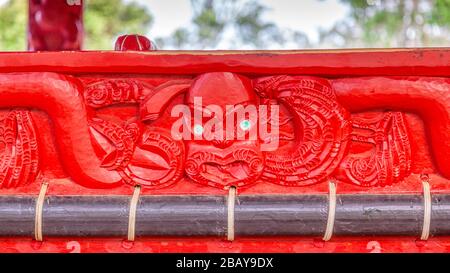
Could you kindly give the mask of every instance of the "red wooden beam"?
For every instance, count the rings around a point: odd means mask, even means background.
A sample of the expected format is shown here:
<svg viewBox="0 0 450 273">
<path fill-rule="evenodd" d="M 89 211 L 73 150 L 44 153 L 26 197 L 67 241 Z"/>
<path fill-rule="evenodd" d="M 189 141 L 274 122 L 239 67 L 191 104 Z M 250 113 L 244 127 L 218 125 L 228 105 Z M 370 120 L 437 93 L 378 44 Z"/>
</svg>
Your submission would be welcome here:
<svg viewBox="0 0 450 273">
<path fill-rule="evenodd" d="M 402 76 L 410 75 L 427 76 L 450 76 L 450 48 L 425 48 L 423 49 L 395 49 L 373 50 L 321 50 L 313 51 L 307 50 L 285 51 L 160 51 L 143 52 L 129 51 L 124 52 L 108 51 L 64 52 L 14 53 L 0 52 L 0 72 L 11 72 L 44 71 L 82 73 L 122 73 L 145 74 L 150 73 L 178 75 L 187 74 L 195 74 L 216 71 L 225 71 L 257 75 L 272 74 L 287 74 L 333 76 L 367 76 L 371 75 Z"/>
</svg>

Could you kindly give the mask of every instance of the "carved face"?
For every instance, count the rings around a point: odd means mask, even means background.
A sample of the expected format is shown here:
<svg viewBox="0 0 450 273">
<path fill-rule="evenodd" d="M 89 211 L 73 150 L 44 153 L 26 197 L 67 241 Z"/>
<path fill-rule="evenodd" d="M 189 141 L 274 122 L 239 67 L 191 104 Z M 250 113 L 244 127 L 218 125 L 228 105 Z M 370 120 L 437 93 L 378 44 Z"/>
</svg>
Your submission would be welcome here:
<svg viewBox="0 0 450 273">
<path fill-rule="evenodd" d="M 411 173 L 411 150 L 405 118 L 402 113 L 384 113 L 378 118 L 364 116 L 353 116 L 338 103 L 333 84 L 329 80 L 309 76 L 281 75 L 258 78 L 252 81 L 240 75 L 222 72 L 204 74 L 195 79 L 170 80 L 154 88 L 140 81 L 124 79 L 94 80 L 87 78 L 84 96 L 80 96 L 79 84 L 74 78 L 56 74 L 8 75 L 2 93 L 5 97 L 1 101 L 5 107 L 14 106 L 37 108 L 47 111 L 54 123 L 57 144 L 67 172 L 79 184 L 94 188 L 109 188 L 125 183 L 155 188 L 170 185 L 187 176 L 195 182 L 222 188 L 247 185 L 258 180 L 288 186 L 303 186 L 325 181 L 331 177 L 362 186 L 387 185 L 400 181 Z M 0 125 L 0 187 L 15 187 L 33 181 L 38 172 L 39 160 L 38 142 L 31 115 L 27 110 L 14 110 L 1 117 Z M 283 106 L 283 113 L 277 121 L 280 128 L 279 138 L 288 143 L 270 151 L 265 148 L 267 137 L 258 133 L 257 138 L 245 137 L 255 126 L 251 114 L 236 116 L 230 127 L 208 127 L 211 120 L 221 122 L 234 115 L 229 106 L 261 108 L 269 104 Z M 176 105 L 195 111 L 213 113 L 197 119 L 195 114 L 189 131 L 202 137 L 193 139 L 179 138 L 169 130 L 173 119 L 165 117 L 155 122 L 161 115 L 170 111 L 167 107 L 176 96 Z M 367 87 L 358 80 L 348 85 L 344 84 L 346 95 L 355 98 L 353 92 L 371 93 L 374 87 Z M 113 106 L 125 103 L 140 104 L 138 117 L 133 106 L 122 114 Z M 270 122 L 257 113 L 258 127 Z M 245 132 L 242 139 L 226 133 Z M 287 139 L 285 123 L 294 131 Z M 391 89 L 395 83 L 389 83 L 379 90 Z M 107 119 L 107 114 L 115 111 L 116 118 Z M 203 100 L 200 106 L 195 104 L 196 97 Z M 128 118 L 123 124 L 118 124 L 117 119 Z M 214 138 L 201 138 L 209 133 Z M 51 83 L 38 89 L 43 82 Z M 378 95 L 389 101 L 388 95 Z M 92 110 L 104 108 L 100 113 Z M 375 81 L 377 89 L 381 82 Z M 177 97 L 184 93 L 186 98 Z"/>
<path fill-rule="evenodd" d="M 296 76 L 275 76 L 260 78 L 252 81 L 248 78 L 234 73 L 218 72 L 202 74 L 192 81 L 173 81 L 162 85 L 154 90 L 141 104 L 141 119 L 148 122 L 154 121 L 160 117 L 165 108 L 174 97 L 184 93 L 185 97 L 179 113 L 189 117 L 187 122 L 175 123 L 187 127 L 188 137 L 183 133 L 182 141 L 186 153 L 184 165 L 184 172 L 193 182 L 225 189 L 231 186 L 244 186 L 255 182 L 259 179 L 277 184 L 291 186 L 308 185 L 323 181 L 333 173 L 345 154 L 351 128 L 348 113 L 337 103 L 329 81 L 312 77 Z M 271 143 L 273 135 L 281 141 L 285 135 L 289 132 L 289 144 L 280 151 L 279 146 L 267 149 L 267 142 Z M 272 105 L 277 110 L 281 104 L 284 108 L 282 116 L 275 115 L 277 119 L 274 124 Z M 277 134 L 272 130 L 260 130 L 263 126 L 283 129 Z M 292 124 L 293 132 L 285 131 L 288 123 Z M 272 114 L 262 115 L 264 106 Z M 230 123 L 229 116 L 235 117 Z M 270 131 L 269 135 L 261 133 Z M 174 137 L 178 142 L 181 138 Z"/>
<path fill-rule="evenodd" d="M 251 117 L 251 113 L 244 113 L 240 115 L 236 113 L 245 109 L 256 109 L 257 103 L 249 79 L 230 73 L 208 73 L 197 78 L 194 82 L 186 96 L 186 101 L 191 111 L 192 115 L 190 124 L 192 140 L 185 141 L 187 152 L 185 169 L 188 176 L 195 182 L 212 186 L 226 188 L 230 186 L 242 186 L 252 183 L 261 175 L 264 165 L 264 160 L 258 139 L 249 137 L 251 132 L 256 132 L 257 122 L 257 117 Z"/>
</svg>

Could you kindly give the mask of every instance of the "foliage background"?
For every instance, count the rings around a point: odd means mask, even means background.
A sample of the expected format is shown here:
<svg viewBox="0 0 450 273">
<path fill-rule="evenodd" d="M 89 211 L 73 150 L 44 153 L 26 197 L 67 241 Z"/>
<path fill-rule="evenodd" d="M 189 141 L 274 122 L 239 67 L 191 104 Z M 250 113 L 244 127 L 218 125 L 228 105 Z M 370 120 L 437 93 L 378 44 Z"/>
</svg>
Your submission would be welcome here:
<svg viewBox="0 0 450 273">
<path fill-rule="evenodd" d="M 298 30 L 279 27 L 276 22 L 265 20 L 263 15 L 270 9 L 257 0 L 190 0 L 193 12 L 190 25 L 180 27 L 167 37 L 153 37 L 159 48 L 182 49 L 213 49 L 225 39 L 224 32 L 232 33 L 233 40 L 231 43 L 233 48 L 262 49 L 274 44 L 282 48 L 286 43 L 297 48 L 335 48 L 358 47 L 411 47 L 434 46 L 450 46 L 450 0 L 339 0 L 349 7 L 350 12 L 344 20 L 338 22 L 329 29 L 320 30 L 319 40 L 315 42 L 309 41 L 308 36 Z M 153 22 L 152 11 L 132 0 L 85 0 L 84 22 L 86 35 L 84 49 L 112 49 L 113 42 L 118 35 L 126 33 L 147 33 Z M 16 50 L 26 50 L 27 0 L 7 0 L 0 8 L 0 51 Z"/>
</svg>

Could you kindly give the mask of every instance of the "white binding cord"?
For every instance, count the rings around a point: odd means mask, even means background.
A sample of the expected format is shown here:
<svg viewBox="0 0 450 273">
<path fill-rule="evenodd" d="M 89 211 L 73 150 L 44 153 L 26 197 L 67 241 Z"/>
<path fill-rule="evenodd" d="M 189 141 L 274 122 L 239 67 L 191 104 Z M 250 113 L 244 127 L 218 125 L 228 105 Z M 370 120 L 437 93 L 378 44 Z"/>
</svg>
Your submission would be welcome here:
<svg viewBox="0 0 450 273">
<path fill-rule="evenodd" d="M 139 185 L 135 185 L 132 197 L 130 201 L 128 225 L 128 241 L 134 241 L 135 239 L 136 216 L 137 212 L 137 207 L 139 199 L 141 188 Z"/>
<path fill-rule="evenodd" d="M 36 201 L 35 212 L 35 226 L 34 230 L 35 240 L 38 241 L 43 241 L 43 231 L 42 233 L 43 227 L 43 207 L 45 199 L 45 197 L 48 187 L 48 183 L 44 182 L 41 186 L 39 194 Z"/>
<path fill-rule="evenodd" d="M 329 182 L 329 194 L 328 198 L 329 202 L 328 209 L 328 215 L 326 229 L 323 237 L 323 241 L 328 241 L 332 238 L 334 226 L 335 219 L 336 205 L 336 184 L 332 182 Z"/>
<path fill-rule="evenodd" d="M 431 199 L 431 195 L 430 184 L 426 181 L 422 181 L 423 190 L 424 210 L 424 216 L 422 232 L 420 239 L 423 240 L 428 240 L 430 234 L 431 216 L 431 205 L 432 207 Z"/>
<path fill-rule="evenodd" d="M 235 225 L 234 215 L 235 209 L 236 191 L 236 187 L 233 186 L 229 188 L 229 191 L 227 201 L 227 240 L 230 241 L 234 241 L 235 236 L 234 223 Z"/>
</svg>

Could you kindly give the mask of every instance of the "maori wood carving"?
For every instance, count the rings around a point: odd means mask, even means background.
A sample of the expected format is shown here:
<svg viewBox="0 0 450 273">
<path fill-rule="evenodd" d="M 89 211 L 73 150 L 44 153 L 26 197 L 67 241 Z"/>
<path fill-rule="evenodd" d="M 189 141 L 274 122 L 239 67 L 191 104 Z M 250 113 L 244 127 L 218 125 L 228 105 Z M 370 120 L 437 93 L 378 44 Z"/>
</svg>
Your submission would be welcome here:
<svg viewBox="0 0 450 273">
<path fill-rule="evenodd" d="M 287 186 L 304 186 L 323 182 L 332 179 L 365 187 L 384 186 L 403 182 L 410 174 L 414 164 L 409 125 L 405 117 L 406 112 L 416 113 L 422 118 L 438 171 L 445 177 L 450 177 L 450 164 L 447 160 L 450 106 L 445 99 L 450 86 L 450 81 L 444 78 L 410 77 L 395 78 L 373 77 L 331 79 L 307 76 L 278 75 L 274 76 L 254 77 L 228 72 L 204 73 L 188 79 L 170 79 L 158 84 L 152 84 L 141 79 L 129 78 L 82 78 L 54 73 L 5 73 L 0 75 L 0 107 L 11 110 L 2 115 L 0 126 L 0 183 L 1 188 L 24 187 L 34 182 L 40 167 L 40 159 L 43 142 L 38 140 L 32 113 L 23 109 L 43 111 L 48 116 L 63 169 L 74 182 L 88 188 L 113 188 L 124 184 L 144 186 L 150 189 L 164 187 L 178 183 L 194 183 L 225 189 L 231 186 L 244 187 L 266 182 Z M 194 111 L 196 98 L 201 98 L 203 105 L 215 105 L 225 112 L 227 105 L 264 106 L 279 105 L 279 145 L 275 150 L 265 151 L 261 146 L 268 140 L 259 135 L 256 139 L 231 140 L 227 139 L 178 139 L 170 132 L 175 119 L 169 115 L 176 104 L 181 104 Z M 122 106 L 135 109 L 135 113 L 120 119 L 110 114 L 120 110 Z M 231 130 L 239 130 L 239 126 L 249 120 L 244 114 Z M 195 129 L 189 123 L 190 134 L 195 134 Z M 266 119 L 266 124 L 273 125 L 274 120 Z M 208 120 L 203 120 L 199 123 L 204 127 Z"/>
<path fill-rule="evenodd" d="M 394 236 L 423 234 L 420 239 L 449 234 L 447 207 L 450 199 L 449 127 L 450 51 L 446 49 L 423 49 L 315 51 L 150 52 L 157 48 L 147 37 L 134 34 L 117 38 L 114 52 L 78 52 L 82 43 L 82 0 L 29 0 L 28 46 L 33 53 L 4 53 L 0 55 L 0 202 L 3 222 L 0 236 L 9 236 L 0 244 L 3 251 L 72 251 L 81 252 L 166 251 L 256 252 L 265 251 L 352 251 L 449 251 L 448 238 L 437 238 L 424 242 Z M 36 197 L 42 182 L 48 182 L 50 192 L 43 200 L 42 223 L 44 236 L 76 236 L 72 238 L 45 240 L 44 244 L 14 237 L 31 235 L 37 220 Z M 92 241 L 77 236 L 124 236 L 132 220 L 122 212 L 131 210 L 130 194 L 134 190 L 133 199 L 138 201 L 136 235 L 140 236 L 138 244 L 108 238 Z M 225 190 L 236 185 L 234 233 L 239 237 L 231 244 L 225 244 L 221 238 L 199 238 L 192 235 L 219 236 L 230 235 L 226 215 L 232 203 Z M 350 241 L 345 238 L 324 242 L 309 238 L 290 238 L 286 236 L 320 236 L 328 234 L 333 191 L 331 185 L 337 185 L 336 208 L 331 235 L 364 237 Z M 272 240 L 239 240 L 246 235 L 283 237 L 282 244 Z M 396 235 L 373 242 L 373 235 Z M 432 193 L 427 192 L 420 181 L 427 181 Z M 159 241 L 141 236 L 162 236 Z M 187 236 L 177 240 L 164 236 Z"/>
<path fill-rule="evenodd" d="M 122 52 L 61 52 L 5 53 L 0 56 L 0 188 L 3 196 L 1 211 L 12 220 L 4 220 L 2 234 L 7 237 L 2 244 L 6 251 L 67 251 L 72 243 L 80 245 L 80 251 L 149 251 L 287 251 L 342 251 L 363 252 L 376 243 L 383 251 L 424 251 L 449 251 L 447 237 L 436 237 L 426 242 L 397 236 L 415 236 L 425 229 L 423 180 L 428 181 L 431 189 L 431 220 L 429 236 L 448 235 L 446 208 L 448 202 L 450 167 L 446 157 L 449 151 L 449 50 L 435 49 L 388 51 L 302 52 L 138 52 L 151 49 L 151 42 L 138 35 L 124 36 L 116 46 Z M 134 185 L 141 185 L 136 234 L 140 243 L 133 245 L 116 238 L 99 239 L 94 245 L 87 236 L 105 235 L 96 219 L 100 208 L 110 236 L 125 236 L 131 195 L 135 189 Z M 36 198 L 44 181 L 49 185 L 43 208 L 43 244 L 9 236 L 28 236 L 33 233 Z M 223 238 L 194 237 L 190 235 L 225 236 L 227 229 L 227 188 L 236 186 L 236 242 L 224 244 Z M 337 186 L 336 214 L 332 240 L 325 243 L 317 239 L 325 233 L 330 180 Z M 240 240 L 246 236 L 279 236 L 283 243 L 271 240 Z M 188 219 L 196 218 L 202 223 L 189 221 L 183 226 L 170 219 L 174 213 Z M 218 208 L 222 213 L 205 217 L 207 211 Z M 373 235 L 391 237 L 373 242 Z M 271 215 L 260 209 L 261 205 L 272 210 Z M 338 236 L 359 236 L 351 241 Z M 52 238 L 66 234 L 71 240 Z M 10 214 L 10 209 L 27 213 Z M 182 229 L 195 233 L 178 233 Z M 187 200 L 202 200 L 197 204 Z M 159 236 L 157 240 L 145 236 Z"/>
</svg>

